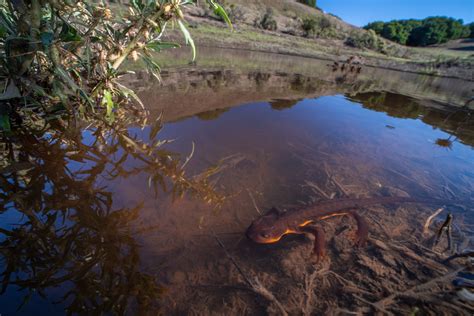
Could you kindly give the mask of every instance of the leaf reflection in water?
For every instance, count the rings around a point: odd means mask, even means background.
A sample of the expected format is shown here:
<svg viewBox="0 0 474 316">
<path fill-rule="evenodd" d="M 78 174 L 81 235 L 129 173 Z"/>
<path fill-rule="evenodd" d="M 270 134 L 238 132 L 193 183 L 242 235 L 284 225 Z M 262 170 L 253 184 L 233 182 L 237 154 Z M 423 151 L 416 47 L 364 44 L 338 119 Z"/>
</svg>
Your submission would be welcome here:
<svg viewBox="0 0 474 316">
<path fill-rule="evenodd" d="M 130 208 L 113 209 L 113 193 L 98 184 L 105 179 L 124 178 L 141 173 L 148 175 L 150 184 L 157 193 L 161 191 L 170 192 L 175 198 L 189 193 L 217 206 L 224 198 L 216 193 L 207 178 L 215 171 L 209 170 L 196 177 L 190 177 L 185 174 L 179 155 L 164 150 L 162 144 L 167 143 L 157 138 L 162 123 L 158 120 L 149 127 L 148 140 L 144 141 L 133 135 L 129 126 L 145 126 L 145 120 L 119 110 L 115 124 L 96 118 L 86 131 L 79 127 L 80 123 L 57 120 L 49 125 L 46 132 L 37 130 L 31 125 L 2 138 L 0 157 L 0 214 L 16 219 L 14 225 L 4 224 L 0 225 L 1 295 L 11 287 L 24 293 L 24 305 L 36 293 L 46 298 L 49 290 L 59 287 L 66 293 L 56 302 L 64 305 L 68 313 L 98 314 L 104 312 L 123 314 L 133 305 L 136 310 L 151 311 L 158 308 L 160 295 L 163 291 L 153 276 L 140 271 L 138 245 L 132 234 L 131 223 L 138 217 L 141 205 Z M 135 160 L 133 167 L 127 168 L 125 161 Z"/>
</svg>

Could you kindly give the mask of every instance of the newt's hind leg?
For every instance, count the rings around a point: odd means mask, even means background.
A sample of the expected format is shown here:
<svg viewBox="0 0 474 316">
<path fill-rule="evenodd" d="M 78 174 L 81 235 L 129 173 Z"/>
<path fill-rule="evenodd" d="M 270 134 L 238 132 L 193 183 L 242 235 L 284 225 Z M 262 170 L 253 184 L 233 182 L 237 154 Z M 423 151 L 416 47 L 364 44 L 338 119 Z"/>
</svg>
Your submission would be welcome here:
<svg viewBox="0 0 474 316">
<path fill-rule="evenodd" d="M 304 232 L 312 234 L 315 238 L 313 247 L 312 256 L 313 258 L 314 256 L 317 262 L 325 258 L 326 256 L 326 240 L 324 232 L 321 227 L 317 226 L 303 226 L 305 227 L 300 227 L 301 232 Z"/>
<path fill-rule="evenodd" d="M 356 212 L 350 212 L 350 215 L 356 220 L 357 226 L 357 230 L 355 238 L 355 242 L 357 246 L 364 246 L 367 241 L 368 237 L 368 225 L 365 219 Z"/>
</svg>

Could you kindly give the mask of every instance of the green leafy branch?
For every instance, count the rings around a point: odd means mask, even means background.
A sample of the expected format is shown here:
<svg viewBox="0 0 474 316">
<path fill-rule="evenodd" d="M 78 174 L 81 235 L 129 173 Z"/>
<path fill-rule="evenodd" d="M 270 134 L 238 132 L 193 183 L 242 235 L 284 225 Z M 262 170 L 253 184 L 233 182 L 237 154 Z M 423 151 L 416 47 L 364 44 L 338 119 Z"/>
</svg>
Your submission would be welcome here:
<svg viewBox="0 0 474 316">
<path fill-rule="evenodd" d="M 123 73 L 120 70 L 126 60 L 136 61 L 141 60 L 150 74 L 159 79 L 160 67 L 154 54 L 180 45 L 163 40 L 167 25 L 177 23 L 187 44 L 191 46 L 193 61 L 196 55 L 196 49 L 190 33 L 187 29 L 182 9 L 186 6 L 193 5 L 195 1 L 181 0 L 132 0 L 129 4 L 111 8 L 103 2 L 97 3 L 87 0 L 73 2 L 69 0 L 20 0 L 12 1 L 0 0 L 0 86 L 6 87 L 0 93 L 0 101 L 6 105 L 0 112 L 0 129 L 10 130 L 9 117 L 17 108 L 26 106 L 35 107 L 47 113 L 53 109 L 75 114 L 86 115 L 100 113 L 113 121 L 115 109 L 124 104 L 130 104 L 129 97 L 136 98 L 133 92 L 117 81 Z M 232 27 L 226 11 L 215 0 L 207 0 L 210 7 Z"/>
</svg>

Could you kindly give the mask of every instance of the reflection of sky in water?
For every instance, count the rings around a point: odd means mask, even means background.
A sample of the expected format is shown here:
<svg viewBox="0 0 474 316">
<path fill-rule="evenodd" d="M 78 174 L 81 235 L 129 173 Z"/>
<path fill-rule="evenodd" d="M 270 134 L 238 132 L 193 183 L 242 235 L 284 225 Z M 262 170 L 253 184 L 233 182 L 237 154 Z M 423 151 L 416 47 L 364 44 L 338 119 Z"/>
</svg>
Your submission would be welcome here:
<svg viewBox="0 0 474 316">
<path fill-rule="evenodd" d="M 166 125 L 161 135 L 165 138 L 178 139 L 171 147 L 184 153 L 190 150 L 190 142 L 195 141 L 197 146 L 195 156 L 196 160 L 205 155 L 208 160 L 215 154 L 217 158 L 244 150 L 255 150 L 259 148 L 267 150 L 277 149 L 292 152 L 287 143 L 302 142 L 309 146 L 319 146 L 323 144 L 329 151 L 354 158 L 354 163 L 360 160 L 387 167 L 420 169 L 427 172 L 440 166 L 449 166 L 450 176 L 458 176 L 452 172 L 460 172 L 474 165 L 474 154 L 470 147 L 455 141 L 451 149 L 440 147 L 435 144 L 436 139 L 450 137 L 448 133 L 429 125 L 418 119 L 392 117 L 382 112 L 375 112 L 341 96 L 330 96 L 314 99 L 304 99 L 291 108 L 278 111 L 271 110 L 269 104 L 264 102 L 251 104 L 235 108 L 221 114 L 216 120 L 204 121 L 195 117 L 179 122 Z M 397 160 L 402 159 L 407 165 L 400 166 Z"/>
</svg>

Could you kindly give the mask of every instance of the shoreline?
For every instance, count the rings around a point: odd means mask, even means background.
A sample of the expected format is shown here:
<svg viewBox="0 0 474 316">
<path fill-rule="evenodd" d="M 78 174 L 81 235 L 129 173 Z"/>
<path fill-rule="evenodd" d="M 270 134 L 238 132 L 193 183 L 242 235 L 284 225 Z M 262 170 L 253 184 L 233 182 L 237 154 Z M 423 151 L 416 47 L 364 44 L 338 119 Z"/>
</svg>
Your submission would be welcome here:
<svg viewBox="0 0 474 316">
<path fill-rule="evenodd" d="M 291 57 L 297 57 L 310 59 L 314 59 L 322 61 L 328 61 L 332 62 L 337 61 L 341 61 L 340 59 L 320 56 L 316 55 L 311 55 L 302 53 L 288 52 L 275 52 L 263 49 L 246 48 L 238 47 L 226 46 L 212 45 L 200 44 L 199 47 L 210 48 L 215 48 L 224 50 L 241 51 L 254 52 L 261 53 L 272 54 Z M 362 66 L 367 67 L 380 69 L 384 69 L 394 71 L 428 76 L 451 79 L 458 79 L 467 81 L 474 82 L 474 69 L 471 78 L 463 76 L 457 76 L 450 74 L 443 74 L 427 73 L 422 71 L 418 71 L 393 67 L 385 65 L 378 65 L 363 63 Z M 421 67 L 423 64 L 413 61 L 412 60 L 412 65 Z M 456 70 L 458 67 L 451 67 L 450 70 Z M 411 66 L 406 64 L 403 66 Z M 381 61 L 383 59 L 377 59 Z M 404 64 L 400 64 L 401 67 Z"/>
<path fill-rule="evenodd" d="M 412 47 L 404 46 L 385 40 L 390 45 L 394 46 L 398 50 L 396 54 L 389 53 L 383 54 L 379 52 L 365 48 L 357 48 L 346 45 L 344 39 L 317 37 L 306 37 L 299 35 L 289 34 L 282 31 L 271 31 L 260 29 L 245 23 L 235 24 L 233 32 L 221 22 L 207 18 L 188 14 L 189 30 L 198 50 L 201 47 L 240 50 L 309 58 L 331 61 L 343 62 L 351 56 L 357 56 L 363 66 L 441 77 L 461 79 L 474 82 L 474 54 L 459 53 L 454 51 L 438 47 Z M 166 39 L 179 43 L 184 47 L 185 43 L 179 31 L 170 31 Z"/>
</svg>

